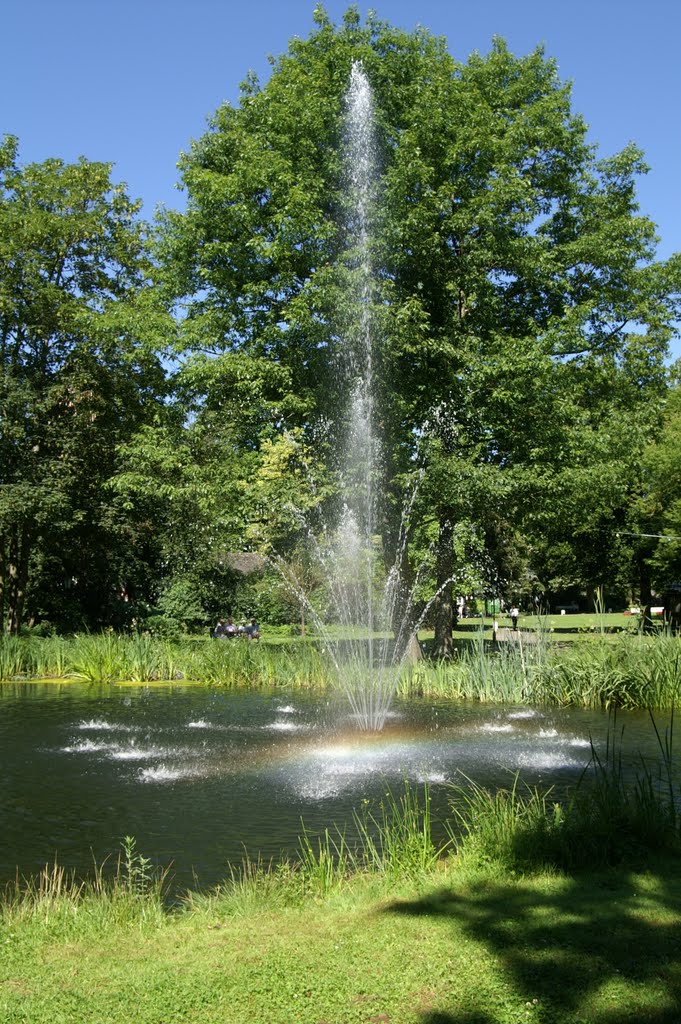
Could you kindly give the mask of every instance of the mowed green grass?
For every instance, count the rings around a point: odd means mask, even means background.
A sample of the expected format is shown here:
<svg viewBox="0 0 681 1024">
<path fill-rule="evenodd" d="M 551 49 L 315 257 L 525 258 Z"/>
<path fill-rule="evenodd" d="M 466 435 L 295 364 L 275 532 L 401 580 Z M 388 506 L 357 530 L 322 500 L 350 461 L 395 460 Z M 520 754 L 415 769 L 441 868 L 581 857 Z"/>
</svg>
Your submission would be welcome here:
<svg viewBox="0 0 681 1024">
<path fill-rule="evenodd" d="M 548 639 L 556 639 L 562 642 L 577 640 L 589 635 L 604 633 L 637 632 L 641 624 L 640 617 L 619 612 L 601 613 L 577 613 L 555 614 L 538 616 L 521 613 L 518 624 L 520 630 L 543 633 Z M 493 623 L 496 619 L 499 629 L 511 628 L 511 620 L 506 614 L 500 613 L 495 616 L 477 616 L 458 620 L 452 635 L 458 640 L 473 640 L 481 634 L 491 641 L 493 634 Z M 263 642 L 275 644 L 303 641 L 316 635 L 313 629 L 308 629 L 307 637 L 292 635 L 290 627 L 277 627 L 268 629 L 265 625 L 262 632 Z M 342 639 L 349 632 L 330 625 L 327 633 L 333 638 Z M 433 630 L 420 629 L 419 639 L 426 642 L 433 639 Z M 662 629 L 662 618 L 655 615 L 652 623 Z M 358 637 L 367 636 L 366 631 L 358 629 L 353 633 Z M 373 635 L 380 638 L 390 636 L 384 633 L 377 633 Z"/>
<path fill-rule="evenodd" d="M 580 876 L 541 873 L 525 877 L 503 877 L 497 869 L 442 868 L 417 883 L 387 883 L 360 877 L 324 901 L 309 897 L 290 907 L 262 903 L 227 914 L 218 900 L 178 912 L 140 912 L 123 918 L 88 912 L 87 901 L 64 915 L 53 908 L 5 919 L 0 934 L 0 1020 L 5 1024 L 247 1024 L 290 1024 L 507 1024 L 529 1021 L 563 1024 L 620 1024 L 625 1021 L 673 1024 L 681 1016 L 681 879 L 676 859 L 639 871 L 620 869 Z"/>
<path fill-rule="evenodd" d="M 605 612 L 601 616 L 594 613 L 572 613 L 537 616 L 521 613 L 517 627 L 522 631 L 540 632 L 549 638 L 564 641 L 577 640 L 591 634 L 626 632 L 636 632 L 640 624 L 639 616 Z M 501 613 L 495 616 L 478 617 L 460 620 L 455 628 L 454 636 L 465 639 L 482 630 L 486 639 L 492 639 L 493 622 L 495 618 L 500 629 L 511 628 L 511 619 Z M 420 634 L 424 638 L 432 636 L 432 632 Z"/>
</svg>

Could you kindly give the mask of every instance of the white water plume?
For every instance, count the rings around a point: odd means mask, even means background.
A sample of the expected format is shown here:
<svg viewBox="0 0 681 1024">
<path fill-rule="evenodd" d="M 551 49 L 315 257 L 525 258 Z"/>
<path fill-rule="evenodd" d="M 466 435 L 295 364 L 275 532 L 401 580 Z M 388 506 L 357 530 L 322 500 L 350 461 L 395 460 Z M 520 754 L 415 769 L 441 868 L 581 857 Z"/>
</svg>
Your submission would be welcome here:
<svg viewBox="0 0 681 1024">
<path fill-rule="evenodd" d="M 353 63 L 345 99 L 342 161 L 343 168 L 345 249 L 340 271 L 346 283 L 338 308 L 336 329 L 340 342 L 338 366 L 347 406 L 337 424 L 340 495 L 337 523 L 316 536 L 308 527 L 308 538 L 325 580 L 329 606 L 322 615 L 315 607 L 294 569 L 276 556 L 271 560 L 324 641 L 324 648 L 333 660 L 340 688 L 345 692 L 358 728 L 371 731 L 383 729 L 404 656 L 410 648 L 415 627 L 412 601 L 419 575 L 407 594 L 400 570 L 406 559 L 408 525 L 414 496 L 403 511 L 393 568 L 385 568 L 378 483 L 383 475 L 382 455 L 377 424 L 375 365 L 377 343 L 375 310 L 379 305 L 376 269 L 373 265 L 373 241 L 378 205 L 380 181 L 373 94 L 368 78 L 360 63 Z"/>
</svg>

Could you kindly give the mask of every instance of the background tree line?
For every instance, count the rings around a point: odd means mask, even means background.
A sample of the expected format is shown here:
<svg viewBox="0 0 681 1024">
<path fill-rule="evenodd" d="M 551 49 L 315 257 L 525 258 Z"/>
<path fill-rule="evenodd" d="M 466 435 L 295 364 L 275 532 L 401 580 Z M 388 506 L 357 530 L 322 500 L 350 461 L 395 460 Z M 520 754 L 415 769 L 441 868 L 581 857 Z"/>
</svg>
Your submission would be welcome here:
<svg viewBox="0 0 681 1024">
<path fill-rule="evenodd" d="M 377 551 L 389 566 L 399 552 L 407 582 L 425 565 L 418 584 L 423 601 L 439 591 L 433 615 L 440 653 L 448 653 L 457 592 L 523 598 L 601 586 L 643 599 L 681 574 L 681 402 L 678 378 L 664 363 L 679 311 L 681 258 L 657 261 L 655 227 L 636 206 L 635 181 L 646 167 L 636 147 L 600 159 L 552 61 L 539 50 L 518 59 L 497 39 L 488 54 L 460 63 L 425 29 L 405 32 L 350 8 L 338 27 L 317 7 L 313 32 L 275 60 L 265 86 L 248 76 L 236 105 L 223 104 L 180 161 L 187 210 L 163 212 L 150 226 L 104 164 L 19 163 L 17 140 L 6 137 L 0 156 L 0 617 L 7 631 L 43 622 L 61 630 L 142 624 L 158 629 L 199 627 L 229 607 L 255 611 L 262 619 L 295 619 L 298 609 L 263 560 L 272 551 L 285 558 L 322 605 L 325 586 L 307 552 L 308 532 L 333 516 L 346 384 L 339 372 L 352 292 L 352 262 L 341 157 L 345 92 L 353 62 L 360 61 L 374 89 L 380 166 L 372 243 L 377 418 L 382 432 L 382 507 Z M 405 550 L 397 548 L 402 510 L 419 477 Z"/>
</svg>

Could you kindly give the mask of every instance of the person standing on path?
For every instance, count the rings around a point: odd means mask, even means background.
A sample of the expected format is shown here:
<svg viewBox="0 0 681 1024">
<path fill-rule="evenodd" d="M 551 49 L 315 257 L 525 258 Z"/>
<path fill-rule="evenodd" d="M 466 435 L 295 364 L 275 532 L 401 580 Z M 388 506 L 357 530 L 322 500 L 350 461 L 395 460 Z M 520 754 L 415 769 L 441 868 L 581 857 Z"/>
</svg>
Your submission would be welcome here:
<svg viewBox="0 0 681 1024">
<path fill-rule="evenodd" d="M 511 607 L 509 614 L 512 622 L 512 628 L 515 632 L 517 629 L 518 620 L 519 616 L 519 610 L 515 605 Z"/>
</svg>

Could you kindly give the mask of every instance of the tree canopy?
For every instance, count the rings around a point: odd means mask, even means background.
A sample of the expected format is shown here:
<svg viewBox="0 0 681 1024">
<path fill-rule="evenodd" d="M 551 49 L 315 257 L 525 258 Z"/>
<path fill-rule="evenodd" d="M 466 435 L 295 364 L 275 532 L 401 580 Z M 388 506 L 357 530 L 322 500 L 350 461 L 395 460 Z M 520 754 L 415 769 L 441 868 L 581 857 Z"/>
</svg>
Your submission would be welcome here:
<svg viewBox="0 0 681 1024">
<path fill-rule="evenodd" d="M 112 559 L 112 539 L 106 525 L 104 485 L 113 468 L 116 445 L 137 430 L 166 386 L 158 355 L 165 347 L 169 326 L 159 307 L 152 284 L 150 260 L 137 207 L 110 179 L 110 166 L 82 160 L 70 166 L 55 159 L 23 167 L 17 162 L 17 140 L 7 137 L 0 151 L 0 455 L 2 470 L 0 493 L 0 614 L 12 632 L 20 627 L 30 580 L 34 581 L 33 611 L 64 616 L 65 588 L 79 595 L 80 612 L 104 622 L 110 610 L 96 590 L 113 584 L 105 567 Z M 40 594 L 39 575 L 46 581 Z"/>
</svg>

